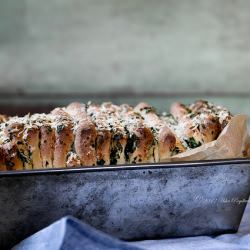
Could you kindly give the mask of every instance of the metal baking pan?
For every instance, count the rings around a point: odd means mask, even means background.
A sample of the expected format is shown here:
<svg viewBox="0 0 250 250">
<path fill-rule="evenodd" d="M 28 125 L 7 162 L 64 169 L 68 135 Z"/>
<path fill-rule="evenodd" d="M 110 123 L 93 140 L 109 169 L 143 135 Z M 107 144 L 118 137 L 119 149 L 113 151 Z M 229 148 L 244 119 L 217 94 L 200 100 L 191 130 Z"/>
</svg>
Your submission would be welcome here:
<svg viewBox="0 0 250 250">
<path fill-rule="evenodd" d="M 73 168 L 69 169 L 56 169 L 21 171 L 12 172 L 8 171 L 0 173 L 0 249 L 8 248 L 60 218 L 66 215 L 71 215 L 76 217 L 100 230 L 125 240 L 132 240 L 201 235 L 213 235 L 237 231 L 250 193 L 250 159 L 234 159 L 230 160 L 218 160 L 194 162 L 147 164 L 129 166 Z"/>
</svg>

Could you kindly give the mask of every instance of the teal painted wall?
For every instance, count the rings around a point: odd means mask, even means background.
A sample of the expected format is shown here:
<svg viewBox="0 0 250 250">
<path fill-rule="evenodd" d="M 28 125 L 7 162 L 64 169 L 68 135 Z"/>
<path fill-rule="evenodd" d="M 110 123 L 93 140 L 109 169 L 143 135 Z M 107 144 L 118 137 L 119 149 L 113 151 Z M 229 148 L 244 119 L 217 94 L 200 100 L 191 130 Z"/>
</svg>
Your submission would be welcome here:
<svg viewBox="0 0 250 250">
<path fill-rule="evenodd" d="M 188 101 L 203 97 L 228 106 L 235 112 L 250 112 L 250 0 L 182 0 L 178 1 L 172 0 L 105 0 L 49 0 L 0 0 L 0 106 L 45 104 L 62 105 L 72 100 L 113 100 L 119 102 L 127 101 L 132 103 L 144 99 L 164 109 L 170 102 L 178 99 Z"/>
</svg>

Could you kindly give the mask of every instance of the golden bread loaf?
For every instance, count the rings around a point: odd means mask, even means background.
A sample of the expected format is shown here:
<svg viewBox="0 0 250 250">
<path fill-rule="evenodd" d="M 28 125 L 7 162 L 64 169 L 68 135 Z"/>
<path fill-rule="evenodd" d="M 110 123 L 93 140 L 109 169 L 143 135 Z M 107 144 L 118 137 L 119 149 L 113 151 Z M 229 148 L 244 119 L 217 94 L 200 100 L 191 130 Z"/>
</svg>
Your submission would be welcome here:
<svg viewBox="0 0 250 250">
<path fill-rule="evenodd" d="M 170 114 L 158 113 L 155 108 L 146 103 L 140 103 L 134 107 L 126 104 L 116 105 L 111 103 L 93 104 L 72 103 L 66 107 L 53 109 L 49 114 L 35 114 L 22 117 L 7 117 L 0 114 L 0 170 L 11 170 L 89 166 L 126 164 L 158 162 L 217 139 L 223 129 L 228 123 L 232 117 L 229 111 L 224 108 L 205 101 L 197 101 L 190 105 L 175 103 L 171 106 Z"/>
</svg>

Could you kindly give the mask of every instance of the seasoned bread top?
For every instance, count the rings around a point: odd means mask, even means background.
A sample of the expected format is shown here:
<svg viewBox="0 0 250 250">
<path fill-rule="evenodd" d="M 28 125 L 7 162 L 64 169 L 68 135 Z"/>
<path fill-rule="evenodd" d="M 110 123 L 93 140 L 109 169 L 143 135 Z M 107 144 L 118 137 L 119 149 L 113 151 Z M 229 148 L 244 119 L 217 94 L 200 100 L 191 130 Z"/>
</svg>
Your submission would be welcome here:
<svg viewBox="0 0 250 250">
<path fill-rule="evenodd" d="M 110 165 L 130 163 L 158 162 L 216 139 L 232 117 L 231 113 L 226 109 L 206 101 L 199 100 L 190 105 L 186 105 L 179 103 L 174 103 L 169 114 L 165 112 L 160 113 L 152 106 L 143 102 L 134 107 L 127 104 L 118 105 L 108 102 L 100 104 L 89 103 L 85 104 L 75 102 L 64 108 L 56 108 L 48 114 L 35 114 L 22 117 L 7 117 L 0 114 L 0 170 L 7 170 L 64 167 Z"/>
</svg>

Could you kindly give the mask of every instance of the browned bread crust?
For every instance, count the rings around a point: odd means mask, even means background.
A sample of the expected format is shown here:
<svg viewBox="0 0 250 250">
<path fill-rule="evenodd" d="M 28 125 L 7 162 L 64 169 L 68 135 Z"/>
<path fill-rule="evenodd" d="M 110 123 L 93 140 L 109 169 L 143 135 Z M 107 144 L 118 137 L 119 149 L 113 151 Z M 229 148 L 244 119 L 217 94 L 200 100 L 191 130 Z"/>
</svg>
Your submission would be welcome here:
<svg viewBox="0 0 250 250">
<path fill-rule="evenodd" d="M 0 113 L 0 123 L 6 122 L 8 119 L 8 117 L 4 115 L 1 115 Z"/>
<path fill-rule="evenodd" d="M 208 142 L 215 140 L 231 118 L 232 116 L 228 111 L 221 107 L 212 105 L 206 101 L 198 101 L 193 104 L 186 106 L 184 104 L 176 103 L 172 105 L 171 110 L 172 114 L 175 118 L 181 125 L 181 126 L 176 127 L 176 131 L 185 143 L 187 148 L 191 148 L 196 147 Z"/>
<path fill-rule="evenodd" d="M 5 160 L 5 154 L 4 150 L 3 145 L 0 145 L 0 171 L 4 171 L 7 170 Z"/>
<path fill-rule="evenodd" d="M 91 166 L 96 165 L 96 152 L 95 145 L 97 134 L 97 132 L 95 126 L 91 120 L 88 116 L 86 112 L 86 108 L 84 104 L 76 103 L 71 103 L 65 110 L 71 115 L 74 121 L 75 126 L 74 129 L 75 139 L 74 144 L 74 148 L 76 153 L 79 157 L 82 165 L 85 166 Z"/>
<path fill-rule="evenodd" d="M 155 161 L 158 162 L 159 160 L 166 159 L 173 155 L 173 154 L 176 149 L 177 146 L 180 153 L 185 151 L 185 149 L 179 141 L 176 135 L 171 131 L 167 122 L 158 115 L 157 114 L 154 108 L 150 105 L 146 103 L 140 103 L 133 109 L 137 112 L 141 114 L 144 119 L 144 121 L 148 127 L 150 127 L 155 137 L 155 150 L 154 148 Z"/>
<path fill-rule="evenodd" d="M 194 138 L 194 139 L 198 144 L 202 144 L 215 140 L 218 136 L 220 132 L 220 126 L 217 118 L 206 116 L 204 117 L 198 117 L 195 119 L 187 119 L 183 121 L 182 130 L 181 128 L 180 133 L 182 133 L 182 137 L 185 138 Z"/>
<path fill-rule="evenodd" d="M 170 112 L 176 120 L 180 120 L 184 117 L 191 112 L 189 108 L 183 104 L 179 103 L 180 102 L 176 102 L 171 105 Z"/>
<path fill-rule="evenodd" d="M 204 100 L 199 100 L 193 103 L 194 104 L 189 105 L 189 108 L 193 114 L 199 114 L 203 113 L 204 114 L 208 114 L 212 115 L 218 119 L 221 126 L 221 130 L 226 126 L 233 116 L 232 115 L 228 110 L 221 106 L 217 106 Z"/>
</svg>

